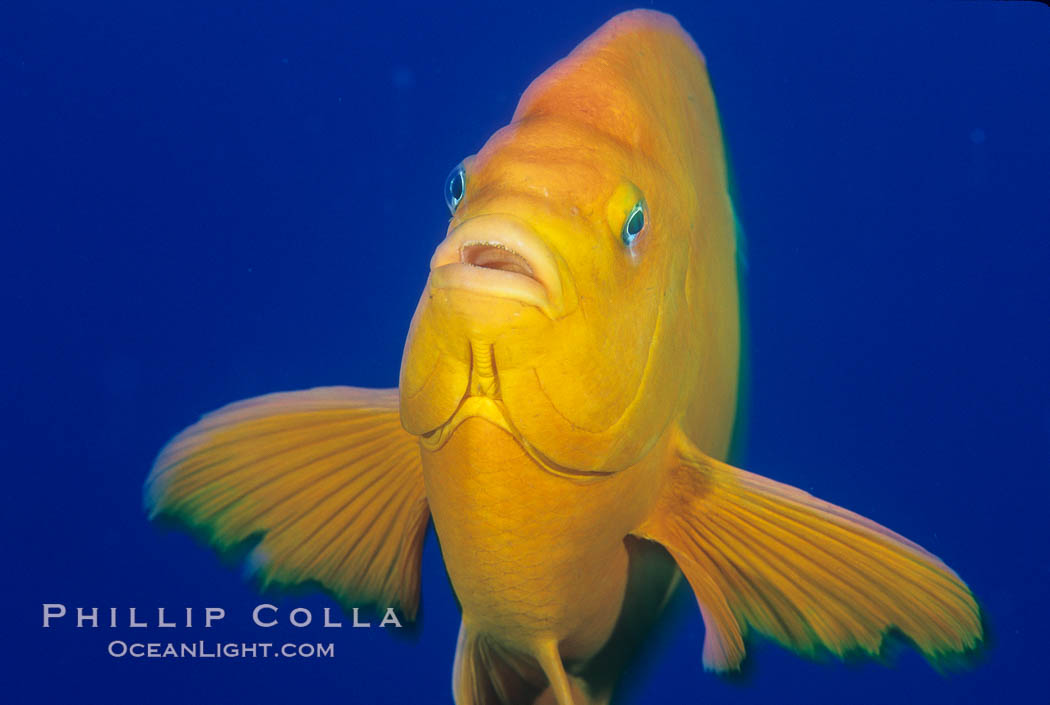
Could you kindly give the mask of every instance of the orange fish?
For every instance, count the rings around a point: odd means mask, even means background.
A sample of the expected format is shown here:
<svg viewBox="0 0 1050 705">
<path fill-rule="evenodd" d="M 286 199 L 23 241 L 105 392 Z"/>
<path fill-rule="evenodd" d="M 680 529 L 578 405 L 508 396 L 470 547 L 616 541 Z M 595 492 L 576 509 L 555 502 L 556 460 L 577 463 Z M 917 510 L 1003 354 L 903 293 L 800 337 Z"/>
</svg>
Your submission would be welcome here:
<svg viewBox="0 0 1050 705">
<path fill-rule="evenodd" d="M 463 615 L 452 681 L 456 703 L 607 703 L 631 645 L 658 614 L 682 572 L 695 594 L 706 628 L 702 664 L 717 672 L 739 668 L 751 628 L 798 652 L 878 652 L 886 631 L 897 627 L 929 658 L 969 650 L 983 637 L 979 610 L 965 584 L 941 561 L 912 542 L 859 515 L 725 463 L 736 416 L 741 347 L 737 236 L 716 109 L 702 55 L 672 17 L 636 10 L 615 17 L 527 88 L 510 123 L 451 173 L 444 190 L 452 215 L 407 335 L 398 389 L 324 388 L 265 396 L 220 408 L 178 435 L 163 449 L 145 485 L 146 503 L 151 515 L 171 515 L 203 531 L 220 550 L 258 538 L 252 559 L 264 583 L 318 582 L 346 605 L 395 606 L 411 619 L 418 608 L 422 543 L 431 516 Z"/>
</svg>

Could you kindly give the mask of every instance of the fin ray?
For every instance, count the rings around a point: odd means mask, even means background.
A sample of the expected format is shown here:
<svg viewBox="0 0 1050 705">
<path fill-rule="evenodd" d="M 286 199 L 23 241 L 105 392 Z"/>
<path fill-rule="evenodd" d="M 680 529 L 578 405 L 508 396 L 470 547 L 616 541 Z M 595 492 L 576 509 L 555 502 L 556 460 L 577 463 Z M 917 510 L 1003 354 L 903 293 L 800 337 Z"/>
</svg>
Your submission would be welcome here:
<svg viewBox="0 0 1050 705">
<path fill-rule="evenodd" d="M 855 650 L 877 654 L 889 629 L 899 628 L 929 660 L 975 648 L 982 637 L 980 611 L 967 587 L 945 564 L 915 543 L 870 520 L 794 488 L 730 466 L 708 457 L 681 438 L 678 453 L 657 507 L 635 534 L 662 544 L 676 560 L 695 593 L 705 622 L 704 666 L 718 671 L 738 668 L 745 652 L 743 637 L 750 627 L 799 652 L 812 654 L 822 647 L 839 656 Z"/>
<path fill-rule="evenodd" d="M 317 581 L 348 606 L 367 602 L 400 608 L 410 620 L 418 608 L 422 542 L 430 516 L 423 487 L 418 440 L 400 426 L 397 390 L 369 390 L 346 387 L 329 387 L 303 391 L 273 394 L 232 404 L 208 415 L 172 439 L 160 453 L 143 491 L 150 516 L 168 515 L 203 531 L 211 543 L 222 552 L 260 535 L 250 559 L 264 585 Z"/>
</svg>

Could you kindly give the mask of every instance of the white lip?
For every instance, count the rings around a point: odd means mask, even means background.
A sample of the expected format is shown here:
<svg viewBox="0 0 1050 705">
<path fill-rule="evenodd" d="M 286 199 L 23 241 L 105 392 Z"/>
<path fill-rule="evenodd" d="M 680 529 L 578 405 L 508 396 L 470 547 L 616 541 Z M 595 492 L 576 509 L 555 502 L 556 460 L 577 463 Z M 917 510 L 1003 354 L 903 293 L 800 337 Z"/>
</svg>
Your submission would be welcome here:
<svg viewBox="0 0 1050 705">
<path fill-rule="evenodd" d="M 519 301 L 536 306 L 549 315 L 560 307 L 563 293 L 557 263 L 551 251 L 527 224 L 509 215 L 484 215 L 467 220 L 452 231 L 436 250 L 431 261 L 430 286 L 435 289 L 456 288 Z M 495 261 L 495 267 L 477 265 L 475 261 Z M 508 254 L 504 258 L 492 250 L 501 250 Z"/>
</svg>

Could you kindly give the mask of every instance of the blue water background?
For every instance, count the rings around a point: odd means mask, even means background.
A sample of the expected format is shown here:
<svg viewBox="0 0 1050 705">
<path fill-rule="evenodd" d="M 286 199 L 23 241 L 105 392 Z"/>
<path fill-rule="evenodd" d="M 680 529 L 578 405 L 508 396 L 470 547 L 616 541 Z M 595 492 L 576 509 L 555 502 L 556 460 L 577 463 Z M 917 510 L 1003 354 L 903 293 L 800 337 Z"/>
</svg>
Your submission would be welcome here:
<svg viewBox="0 0 1050 705">
<path fill-rule="evenodd" d="M 140 485 L 159 447 L 201 413 L 246 396 L 323 385 L 394 386 L 407 325 L 448 218 L 440 190 L 447 171 L 507 121 L 528 82 L 626 4 L 529 2 L 496 7 L 459 3 L 157 2 L 13 3 L 0 10 L 0 290 L 3 312 L 2 376 L 3 661 L 5 702 L 447 703 L 458 614 L 432 535 L 424 558 L 422 630 L 405 639 L 383 630 L 259 629 L 249 625 L 250 608 L 262 600 L 320 609 L 334 604 L 321 594 L 259 597 L 252 584 L 189 536 L 148 524 L 141 510 Z M 907 648 L 886 664 L 807 661 L 759 639 L 742 683 L 701 672 L 702 621 L 686 591 L 622 690 L 620 703 L 945 703 L 1046 702 L 1050 422 L 1050 8 L 1032 2 L 756 3 L 665 2 L 705 52 L 718 99 L 748 241 L 752 379 L 746 466 L 860 512 L 920 542 L 955 568 L 981 599 L 991 631 L 991 647 L 972 670 L 943 677 Z M 322 660 L 130 660 L 106 656 L 109 640 L 334 641 L 337 658 Z M 225 606 L 229 616 L 213 630 L 40 628 L 43 602 L 102 607 Z"/>
</svg>

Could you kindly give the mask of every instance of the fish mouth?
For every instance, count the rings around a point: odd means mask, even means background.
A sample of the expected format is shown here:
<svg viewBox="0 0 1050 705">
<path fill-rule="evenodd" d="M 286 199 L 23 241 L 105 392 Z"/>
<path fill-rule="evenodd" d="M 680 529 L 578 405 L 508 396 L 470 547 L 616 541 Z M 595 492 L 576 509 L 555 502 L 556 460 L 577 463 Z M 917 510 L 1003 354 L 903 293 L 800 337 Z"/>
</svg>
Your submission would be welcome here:
<svg viewBox="0 0 1050 705">
<path fill-rule="evenodd" d="M 430 285 L 432 289 L 459 289 L 534 305 L 550 316 L 561 308 L 563 292 L 558 267 L 554 255 L 532 228 L 516 217 L 505 215 L 484 215 L 469 219 L 451 231 L 432 256 Z"/>
<path fill-rule="evenodd" d="M 529 261 L 500 242 L 467 242 L 460 249 L 460 256 L 461 262 L 478 267 L 492 269 L 519 274 L 536 280 L 534 273 Z"/>
</svg>

